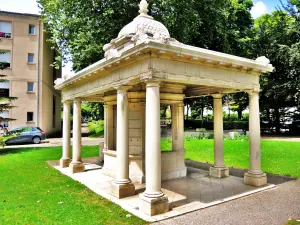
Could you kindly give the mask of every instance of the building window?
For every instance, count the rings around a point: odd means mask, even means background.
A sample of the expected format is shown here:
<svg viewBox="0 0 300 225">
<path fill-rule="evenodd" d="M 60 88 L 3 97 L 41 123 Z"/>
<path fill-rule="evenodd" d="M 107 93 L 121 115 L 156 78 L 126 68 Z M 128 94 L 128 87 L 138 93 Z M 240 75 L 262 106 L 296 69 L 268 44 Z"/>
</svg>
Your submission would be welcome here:
<svg viewBox="0 0 300 225">
<path fill-rule="evenodd" d="M 28 53 L 28 62 L 29 64 L 33 64 L 34 62 L 34 54 L 32 53 Z"/>
<path fill-rule="evenodd" d="M 0 50 L 0 63 L 4 65 L 3 66 L 5 68 L 10 68 L 11 66 L 11 52 L 6 50 Z M 2 65 L 0 66 L 2 67 Z"/>
<path fill-rule="evenodd" d="M 28 82 L 27 85 L 27 92 L 34 92 L 34 83 L 32 82 Z"/>
<path fill-rule="evenodd" d="M 29 25 L 29 34 L 34 35 L 35 33 L 35 25 Z"/>
<path fill-rule="evenodd" d="M 9 112 L 7 111 L 2 111 L 4 112 L 0 113 L 0 117 L 5 118 L 11 118 L 9 116 Z M 2 127 L 8 127 L 9 125 L 9 123 L 7 122 L 1 122 L 0 125 L 0 127 L 4 128 Z"/>
<path fill-rule="evenodd" d="M 8 81 L 4 81 L 6 82 L 0 82 L 0 97 L 3 98 L 7 98 L 9 97 L 10 87 L 10 82 Z"/>
<path fill-rule="evenodd" d="M 12 24 L 13 23 L 9 22 L 0 21 L 0 38 L 11 38 L 12 34 Z"/>
<path fill-rule="evenodd" d="M 34 113 L 32 112 L 27 112 L 27 122 L 33 122 L 33 117 Z"/>
</svg>

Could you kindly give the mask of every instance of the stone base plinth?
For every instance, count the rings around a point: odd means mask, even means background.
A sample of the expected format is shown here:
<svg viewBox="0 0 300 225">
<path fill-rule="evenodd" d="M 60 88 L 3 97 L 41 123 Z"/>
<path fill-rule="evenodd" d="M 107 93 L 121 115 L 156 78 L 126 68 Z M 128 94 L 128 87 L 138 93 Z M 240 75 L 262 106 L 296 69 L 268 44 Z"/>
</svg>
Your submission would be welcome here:
<svg viewBox="0 0 300 225">
<path fill-rule="evenodd" d="M 119 199 L 135 195 L 135 188 L 134 184 L 130 183 L 126 184 L 120 184 L 113 182 L 111 188 L 111 194 L 115 197 Z"/>
<path fill-rule="evenodd" d="M 63 168 L 69 167 L 70 162 L 71 164 L 71 159 L 62 159 L 64 158 L 60 159 L 60 167 Z"/>
<path fill-rule="evenodd" d="M 213 167 L 210 167 L 209 173 L 211 177 L 221 178 L 228 177 L 229 175 L 229 171 L 228 167 L 217 167 L 211 166 Z"/>
<path fill-rule="evenodd" d="M 79 162 L 74 163 L 72 161 L 69 165 L 70 171 L 72 174 L 77 173 L 83 172 L 85 171 L 85 167 L 83 163 L 82 162 L 78 163 Z"/>
<path fill-rule="evenodd" d="M 139 210 L 148 215 L 152 216 L 168 212 L 169 210 L 169 204 L 168 197 L 165 195 L 161 197 L 157 198 L 149 198 L 144 196 L 144 194 L 141 194 L 139 195 L 140 199 L 139 206 Z"/>
<path fill-rule="evenodd" d="M 252 174 L 248 172 L 249 173 L 245 173 L 244 178 L 244 182 L 245 184 L 257 187 L 261 187 L 262 186 L 267 185 L 267 177 L 265 173 L 260 174 L 256 175 L 257 174 Z"/>
</svg>

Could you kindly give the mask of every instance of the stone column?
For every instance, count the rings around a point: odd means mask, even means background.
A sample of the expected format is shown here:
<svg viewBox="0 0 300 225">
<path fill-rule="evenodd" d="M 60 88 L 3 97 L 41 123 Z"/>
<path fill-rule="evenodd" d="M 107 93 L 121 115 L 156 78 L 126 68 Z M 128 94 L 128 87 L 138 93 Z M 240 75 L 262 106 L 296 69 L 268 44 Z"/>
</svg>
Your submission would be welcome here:
<svg viewBox="0 0 300 225">
<path fill-rule="evenodd" d="M 176 165 L 177 169 L 179 173 L 178 177 L 185 177 L 187 173 L 187 169 L 185 165 L 185 161 L 184 156 L 185 152 L 184 145 L 184 106 L 183 102 L 181 103 L 173 104 L 172 107 L 172 151 L 176 151 L 176 158 L 177 156 Z"/>
<path fill-rule="evenodd" d="M 70 154 L 70 132 L 71 134 L 70 127 L 70 107 L 71 101 L 67 101 L 63 102 L 63 154 L 61 159 L 60 160 L 60 165 L 62 168 L 69 167 L 70 161 L 71 163 Z"/>
<path fill-rule="evenodd" d="M 213 106 L 214 120 L 214 166 L 210 167 L 210 176 L 220 178 L 229 176 L 229 169 L 224 164 L 224 144 L 223 137 L 224 139 L 223 132 L 223 120 L 222 99 L 222 94 L 214 94 L 216 95 L 212 95 L 214 100 Z"/>
<path fill-rule="evenodd" d="M 142 183 L 145 183 L 145 165 L 146 167 L 145 162 L 145 136 L 146 138 L 145 133 L 145 125 L 146 121 L 145 120 L 146 118 L 145 113 L 146 103 L 147 102 L 144 101 L 140 102 L 141 110 L 141 122 L 142 136 L 141 140 L 142 140 L 142 170 L 143 172 Z"/>
<path fill-rule="evenodd" d="M 104 149 L 107 150 L 115 150 L 113 147 L 114 134 L 113 127 L 113 119 L 114 121 L 113 114 L 113 105 L 111 105 L 105 104 L 104 107 L 104 144 Z"/>
<path fill-rule="evenodd" d="M 177 129 L 177 147 L 178 151 L 183 152 L 184 152 L 184 104 L 183 102 L 178 104 L 177 105 L 177 124 L 178 122 Z"/>
<path fill-rule="evenodd" d="M 81 101 L 80 99 L 76 99 L 74 100 L 73 109 L 73 154 L 72 161 L 70 164 L 70 169 L 71 173 L 76 173 L 83 172 L 85 169 L 83 162 L 82 164 L 81 155 Z"/>
<path fill-rule="evenodd" d="M 114 121 L 113 114 L 113 105 L 109 105 L 105 103 L 104 106 L 104 143 L 100 143 L 99 150 L 99 156 L 100 154 L 99 160 L 100 162 L 104 162 L 104 157 L 105 151 L 110 150 L 116 150 L 113 148 L 114 134 L 113 125 Z"/>
<path fill-rule="evenodd" d="M 259 102 L 259 93 L 256 91 L 250 91 L 248 92 L 249 96 L 249 134 L 250 154 L 249 152 L 250 158 L 250 168 L 248 172 L 244 174 L 244 183 L 249 185 L 256 186 L 262 186 L 267 184 L 267 178 L 266 174 L 262 172 L 261 167 L 261 161 L 260 138 L 260 125 Z"/>
<path fill-rule="evenodd" d="M 122 198 L 135 195 L 135 186 L 131 182 L 129 178 L 129 142 L 128 137 L 129 139 L 128 118 L 128 95 L 127 90 L 131 87 L 124 86 L 117 88 L 117 148 L 117 154 L 116 175 L 116 179 L 112 186 L 112 195 L 118 198 Z"/>
<path fill-rule="evenodd" d="M 161 191 L 161 159 L 160 136 L 160 92 L 159 83 L 154 81 L 148 81 L 146 85 L 146 141 L 145 145 L 146 163 L 146 189 L 144 193 L 140 194 L 140 210 L 145 213 L 152 216 L 154 215 L 163 213 L 168 211 L 169 207 L 168 197 Z"/>
<path fill-rule="evenodd" d="M 171 114 L 172 112 L 171 118 L 172 116 L 172 151 L 177 151 L 178 149 L 178 109 L 177 104 L 174 104 L 173 103 L 171 111 L 172 110 Z"/>
</svg>

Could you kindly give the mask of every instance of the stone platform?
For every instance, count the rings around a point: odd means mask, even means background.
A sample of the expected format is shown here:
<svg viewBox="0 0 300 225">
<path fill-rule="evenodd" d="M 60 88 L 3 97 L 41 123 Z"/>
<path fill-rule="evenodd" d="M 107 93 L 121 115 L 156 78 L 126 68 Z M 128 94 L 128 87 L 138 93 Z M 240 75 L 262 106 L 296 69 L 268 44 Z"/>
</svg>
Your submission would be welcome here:
<svg viewBox="0 0 300 225">
<path fill-rule="evenodd" d="M 103 174 L 102 167 L 97 161 L 97 157 L 84 159 L 83 160 L 85 167 L 85 172 L 75 174 L 71 174 L 69 168 L 59 168 L 59 161 L 51 161 L 48 163 L 62 173 L 83 184 L 96 193 L 112 201 L 131 213 L 147 221 L 151 222 L 158 221 L 176 216 L 196 210 L 209 207 L 218 204 L 246 196 L 275 187 L 275 185 L 268 184 L 267 186 L 259 188 L 254 187 L 244 184 L 242 178 L 231 176 L 224 178 L 215 178 L 209 177 L 209 172 L 200 169 L 188 168 L 188 172 L 187 177 L 164 181 L 162 183 L 162 191 L 168 196 L 169 202 L 169 212 L 151 217 L 143 213 L 139 209 L 139 193 L 142 193 L 145 189 L 145 184 L 135 184 L 136 194 L 135 196 L 119 199 L 116 198 L 111 195 L 111 184 L 114 179 Z"/>
</svg>

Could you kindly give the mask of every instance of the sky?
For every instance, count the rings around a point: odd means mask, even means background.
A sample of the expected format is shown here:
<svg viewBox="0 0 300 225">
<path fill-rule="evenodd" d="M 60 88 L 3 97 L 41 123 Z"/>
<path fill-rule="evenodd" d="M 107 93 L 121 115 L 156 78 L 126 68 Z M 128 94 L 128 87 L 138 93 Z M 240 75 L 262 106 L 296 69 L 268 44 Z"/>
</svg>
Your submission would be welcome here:
<svg viewBox="0 0 300 225">
<path fill-rule="evenodd" d="M 37 5 L 36 0 L 0 0 L 0 10 L 7 11 L 26 13 L 39 14 L 39 9 Z M 253 0 L 254 6 L 251 11 L 252 16 L 254 19 L 266 13 L 270 13 L 276 9 L 276 5 L 277 6 L 281 5 L 279 0 Z M 65 74 L 72 74 L 71 67 L 72 69 L 72 63 L 68 63 L 68 64 L 64 66 L 62 73 Z"/>
</svg>

